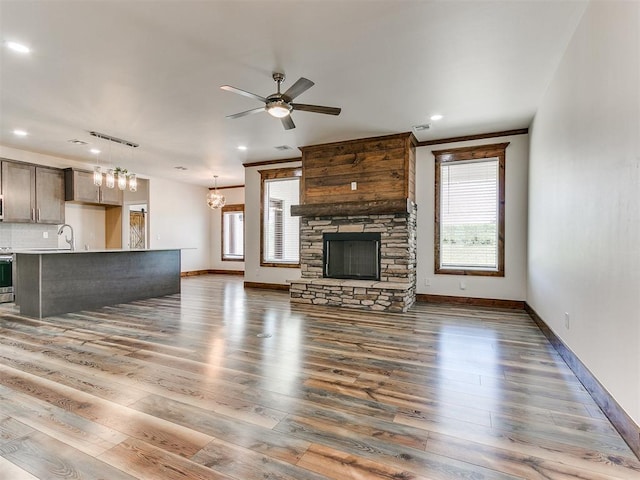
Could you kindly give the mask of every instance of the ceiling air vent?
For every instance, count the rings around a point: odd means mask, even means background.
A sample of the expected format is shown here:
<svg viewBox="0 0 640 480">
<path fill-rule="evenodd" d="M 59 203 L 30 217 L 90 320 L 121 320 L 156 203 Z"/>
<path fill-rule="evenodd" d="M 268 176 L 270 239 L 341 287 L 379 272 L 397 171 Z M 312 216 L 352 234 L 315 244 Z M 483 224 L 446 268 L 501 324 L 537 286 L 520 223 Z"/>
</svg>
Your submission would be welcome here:
<svg viewBox="0 0 640 480">
<path fill-rule="evenodd" d="M 281 146 L 276 146 L 274 147 L 275 149 L 280 151 L 293 150 L 293 147 L 286 145 L 279 145 Z"/>
<path fill-rule="evenodd" d="M 431 128 L 431 124 L 423 124 L 419 125 L 416 125 L 412 127 L 414 131 L 419 132 L 428 130 Z"/>
</svg>

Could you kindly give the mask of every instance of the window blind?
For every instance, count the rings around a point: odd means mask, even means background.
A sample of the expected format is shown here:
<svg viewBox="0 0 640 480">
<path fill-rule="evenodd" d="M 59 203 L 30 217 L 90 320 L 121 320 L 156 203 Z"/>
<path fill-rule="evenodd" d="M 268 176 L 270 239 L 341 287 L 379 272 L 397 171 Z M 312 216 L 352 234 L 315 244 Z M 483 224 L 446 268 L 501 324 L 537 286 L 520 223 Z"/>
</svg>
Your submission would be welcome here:
<svg viewBox="0 0 640 480">
<path fill-rule="evenodd" d="M 489 158 L 476 161 L 443 163 L 440 168 L 440 268 L 491 269 L 498 270 L 498 254 L 499 162 L 497 158 Z"/>
<path fill-rule="evenodd" d="M 233 260 L 242 259 L 244 256 L 244 214 L 240 211 L 223 212 L 223 230 L 224 234 L 223 241 L 223 259 L 229 259 Z"/>
<path fill-rule="evenodd" d="M 263 257 L 264 262 L 283 263 L 299 263 L 299 217 L 292 217 L 290 213 L 290 206 L 299 204 L 299 177 L 273 179 L 264 181 L 264 200 L 263 204 L 264 212 L 264 242 Z"/>
</svg>

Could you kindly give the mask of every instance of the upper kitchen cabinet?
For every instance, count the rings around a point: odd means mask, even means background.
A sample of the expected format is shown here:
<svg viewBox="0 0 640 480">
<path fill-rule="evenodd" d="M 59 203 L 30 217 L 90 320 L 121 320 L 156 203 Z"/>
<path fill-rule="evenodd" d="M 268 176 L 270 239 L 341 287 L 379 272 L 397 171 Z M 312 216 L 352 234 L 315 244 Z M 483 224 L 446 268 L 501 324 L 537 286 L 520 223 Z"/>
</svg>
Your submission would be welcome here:
<svg viewBox="0 0 640 480">
<path fill-rule="evenodd" d="M 93 182 L 93 172 L 69 168 L 64 170 L 65 176 L 65 189 L 66 195 L 65 200 L 69 201 L 99 205 L 110 205 L 121 206 L 123 203 L 123 192 L 117 188 L 98 187 Z"/>
<path fill-rule="evenodd" d="M 4 200 L 4 223 L 30 223 L 59 224 L 64 223 L 64 174 L 62 170 L 23 163 L 3 160 L 1 181 Z"/>
<path fill-rule="evenodd" d="M 63 170 L 36 166 L 35 171 L 36 209 L 36 220 L 39 223 L 52 224 L 61 224 L 65 222 L 65 197 L 64 174 Z"/>
</svg>

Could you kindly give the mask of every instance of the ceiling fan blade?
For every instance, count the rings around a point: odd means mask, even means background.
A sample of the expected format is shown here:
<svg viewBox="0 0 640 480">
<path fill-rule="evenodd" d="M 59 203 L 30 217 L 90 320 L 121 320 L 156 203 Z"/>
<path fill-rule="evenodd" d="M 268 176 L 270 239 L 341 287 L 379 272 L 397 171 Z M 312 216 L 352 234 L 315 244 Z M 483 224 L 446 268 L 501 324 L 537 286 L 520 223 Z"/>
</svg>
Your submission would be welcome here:
<svg viewBox="0 0 640 480">
<path fill-rule="evenodd" d="M 287 130 L 294 129 L 295 125 L 290 115 L 281 118 L 282 123 L 285 129 Z"/>
<path fill-rule="evenodd" d="M 226 116 L 226 118 L 233 119 L 234 119 L 261 112 L 265 111 L 265 107 L 258 107 L 260 108 L 253 109 L 235 114 Z"/>
<path fill-rule="evenodd" d="M 341 112 L 341 108 L 313 105 L 295 103 L 291 103 L 293 110 L 304 111 L 316 113 L 326 114 L 333 115 L 339 115 Z"/>
<path fill-rule="evenodd" d="M 303 77 L 301 77 L 282 95 L 290 101 L 292 100 L 313 86 L 314 82 Z"/>
<path fill-rule="evenodd" d="M 222 85 L 220 88 L 227 91 L 238 94 L 266 103 L 266 98 L 234 87 L 227 85 Z"/>
</svg>

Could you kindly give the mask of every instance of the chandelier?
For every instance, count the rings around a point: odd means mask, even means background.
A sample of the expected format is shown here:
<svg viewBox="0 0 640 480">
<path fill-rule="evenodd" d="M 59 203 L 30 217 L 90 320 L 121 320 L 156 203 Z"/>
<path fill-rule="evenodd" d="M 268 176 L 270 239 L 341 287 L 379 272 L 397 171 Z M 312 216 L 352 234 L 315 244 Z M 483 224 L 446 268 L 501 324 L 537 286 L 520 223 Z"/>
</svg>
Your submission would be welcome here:
<svg viewBox="0 0 640 480">
<path fill-rule="evenodd" d="M 222 207 L 226 204 L 226 200 L 224 196 L 218 192 L 217 185 L 217 180 L 218 176 L 214 174 L 214 191 L 210 190 L 207 196 L 207 202 L 208 206 L 212 209 L 217 209 Z"/>
<path fill-rule="evenodd" d="M 105 171 L 104 178 L 105 187 L 112 189 L 117 187 L 120 190 L 125 190 L 128 186 L 129 191 L 134 192 L 137 190 L 137 177 L 135 173 L 129 173 L 127 169 L 120 167 L 110 168 Z M 90 130 L 91 135 L 108 141 L 114 143 L 120 144 L 131 148 L 131 161 L 133 158 L 133 152 L 135 148 L 139 147 L 139 144 Z M 94 185 L 101 187 L 103 183 L 103 173 L 100 165 L 95 165 L 93 175 L 93 181 Z M 109 143 L 109 156 L 111 161 L 111 143 Z"/>
</svg>

